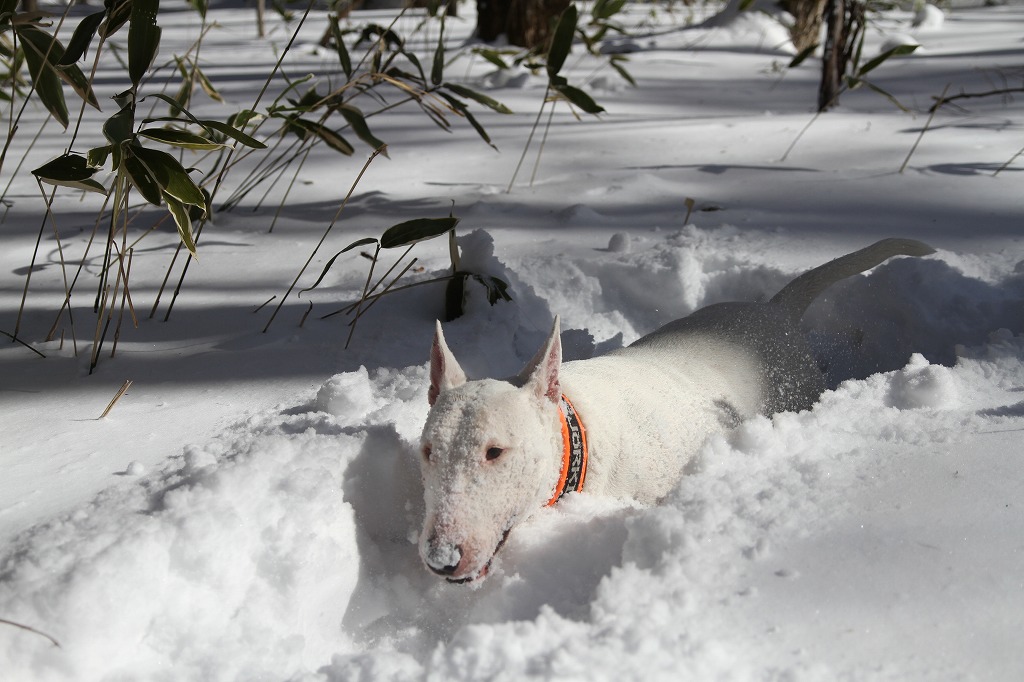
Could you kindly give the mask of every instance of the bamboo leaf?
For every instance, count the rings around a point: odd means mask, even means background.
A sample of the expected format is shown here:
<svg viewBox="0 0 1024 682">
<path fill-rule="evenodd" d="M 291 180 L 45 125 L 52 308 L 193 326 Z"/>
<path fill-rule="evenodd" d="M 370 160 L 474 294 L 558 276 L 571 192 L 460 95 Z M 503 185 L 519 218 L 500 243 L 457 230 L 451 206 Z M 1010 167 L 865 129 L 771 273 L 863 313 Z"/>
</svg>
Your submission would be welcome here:
<svg viewBox="0 0 1024 682">
<path fill-rule="evenodd" d="M 112 35 L 122 28 L 129 20 L 131 15 L 133 0 L 107 0 L 106 4 L 108 12 L 107 20 L 100 27 L 99 32 L 102 38 L 106 38 Z"/>
<path fill-rule="evenodd" d="M 224 99 L 205 74 L 197 65 L 195 68 L 195 73 L 198 79 L 201 88 L 208 97 L 218 102 L 223 103 Z"/>
<path fill-rule="evenodd" d="M 162 205 L 162 192 L 160 186 L 144 164 L 134 156 L 128 155 L 123 156 L 122 167 L 132 185 L 136 188 L 146 201 L 157 206 Z"/>
<path fill-rule="evenodd" d="M 16 31 L 23 44 L 26 64 L 33 82 L 38 98 L 56 121 L 66 129 L 70 121 L 69 115 L 60 80 L 55 71 L 45 57 L 51 38 L 46 33 L 30 27 L 17 27 Z M 46 41 L 40 51 L 36 43 L 39 39 L 40 33 Z"/>
<path fill-rule="evenodd" d="M 434 55 L 431 74 L 431 83 L 435 86 L 440 85 L 443 79 L 444 63 L 444 24 L 445 14 L 441 14 L 440 27 L 437 44 Z"/>
<path fill-rule="evenodd" d="M 393 30 L 385 28 L 377 24 L 369 24 L 362 31 L 357 44 L 376 37 L 377 39 L 382 40 L 387 47 L 401 47 L 403 41 Z"/>
<path fill-rule="evenodd" d="M 470 89 L 461 85 L 445 82 L 442 87 L 460 96 L 477 102 L 501 114 L 511 114 L 514 112 L 505 105 L 490 97 Z"/>
<path fill-rule="evenodd" d="M 378 240 L 374 238 L 362 238 L 350 244 L 340 251 L 339 254 L 345 253 L 353 249 L 363 246 L 375 243 L 378 243 Z"/>
<path fill-rule="evenodd" d="M 186 123 L 190 122 L 204 128 L 209 132 L 218 132 L 227 136 L 246 146 L 257 149 L 265 149 L 266 145 L 229 124 L 224 122 L 206 119 L 198 119 L 186 109 L 180 109 L 182 115 L 186 116 L 187 120 L 175 117 L 160 117 L 144 120 L 144 123 L 159 122 L 175 122 Z M 258 116 L 254 111 L 246 110 L 232 116 L 231 120 L 242 120 L 246 122 Z M 145 97 L 142 101 L 151 97 L 156 97 L 174 106 L 176 102 L 168 96 L 160 93 L 154 93 Z"/>
<path fill-rule="evenodd" d="M 338 17 L 332 16 L 330 19 L 330 28 L 335 45 L 341 67 L 346 76 L 346 80 L 351 80 L 352 74 L 352 68 L 351 59 L 344 41 L 344 37 L 338 21 Z"/>
<path fill-rule="evenodd" d="M 619 13 L 625 5 L 625 0 L 597 0 L 591 12 L 594 19 L 602 20 L 606 20 Z"/>
<path fill-rule="evenodd" d="M 472 273 L 472 277 L 486 288 L 488 297 L 489 304 L 493 306 L 499 301 L 511 302 L 513 300 L 508 291 L 508 284 L 503 280 L 494 276 Z"/>
<path fill-rule="evenodd" d="M 573 86 L 566 84 L 559 84 L 553 88 L 562 95 L 571 103 L 588 114 L 599 114 L 606 110 L 599 105 L 585 92 Z"/>
<path fill-rule="evenodd" d="M 564 64 L 565 60 L 570 52 L 578 19 L 578 11 L 574 4 L 570 4 L 561 15 L 554 31 L 547 59 L 547 71 L 550 77 L 558 74 Z"/>
<path fill-rule="evenodd" d="M 86 158 L 76 154 L 67 154 L 52 160 L 32 171 L 39 180 L 50 184 L 71 187 L 106 194 L 107 190 L 103 185 L 91 178 L 99 169 L 91 166 Z"/>
<path fill-rule="evenodd" d="M 165 195 L 169 195 L 183 203 L 206 207 L 206 198 L 181 164 L 170 154 L 157 150 L 131 144 L 131 152 L 138 160 L 142 162 L 152 177 Z"/>
<path fill-rule="evenodd" d="M 107 140 L 113 144 L 117 145 L 130 140 L 133 136 L 134 113 L 130 105 L 126 105 L 115 114 L 105 121 L 102 127 L 102 131 Z"/>
<path fill-rule="evenodd" d="M 149 128 L 140 130 L 138 134 L 161 143 L 188 149 L 201 150 L 212 150 L 228 146 L 220 143 L 213 142 L 206 138 L 187 131 L 162 128 Z"/>
<path fill-rule="evenodd" d="M 106 11 L 100 10 L 83 18 L 75 30 L 62 57 L 57 63 L 61 66 L 74 64 L 82 58 L 87 50 L 99 26 L 105 17 Z"/>
<path fill-rule="evenodd" d="M 885 51 L 869 61 L 861 68 L 856 73 L 857 77 L 862 78 L 868 73 L 879 66 L 891 57 L 898 56 L 904 56 L 913 53 L 919 46 L 915 44 L 900 45 Z"/>
<path fill-rule="evenodd" d="M 455 228 L 460 219 L 451 216 L 443 218 L 427 218 L 410 220 L 395 225 L 385 231 L 380 240 L 381 247 L 389 249 L 408 245 L 442 235 Z"/>
<path fill-rule="evenodd" d="M 866 86 L 873 91 L 881 95 L 890 101 L 894 106 L 907 113 L 911 112 L 891 94 L 883 89 L 866 80 L 861 80 L 860 83 Z"/>
<path fill-rule="evenodd" d="M 465 103 L 444 92 L 437 93 L 446 100 L 458 113 L 466 118 L 466 119 L 484 141 L 493 148 L 497 149 L 486 131 L 469 110 Z"/>
<path fill-rule="evenodd" d="M 184 204 L 176 198 L 170 194 L 165 192 L 162 197 L 166 203 L 170 213 L 174 219 L 182 242 L 193 257 L 197 257 L 195 241 L 192 234 L 191 223 L 191 219 L 188 211 Z"/>
<path fill-rule="evenodd" d="M 136 89 L 155 59 L 159 46 L 161 29 L 157 24 L 157 15 L 159 8 L 159 0 L 131 0 L 130 24 L 128 38 L 128 68 L 130 80 Z"/>
<path fill-rule="evenodd" d="M 50 103 L 44 102 L 49 110 L 51 104 L 58 106 L 64 102 L 63 92 L 60 93 L 59 102 L 55 99 L 55 93 L 60 90 L 60 82 L 54 83 L 48 73 L 71 86 L 74 91 L 94 108 L 99 109 L 99 104 L 86 77 L 77 65 L 58 66 L 65 54 L 63 45 L 46 32 L 30 25 L 20 25 L 15 28 L 24 48 L 24 54 L 34 81 L 38 75 L 43 88 L 39 96 L 49 98 Z"/>
<path fill-rule="evenodd" d="M 510 68 L 508 63 L 503 60 L 500 53 L 496 50 L 487 48 L 476 48 L 472 51 L 486 60 L 501 70 L 506 70 Z"/>
<path fill-rule="evenodd" d="M 816 42 L 803 50 L 792 59 L 787 68 L 795 68 L 805 61 L 808 58 L 813 55 L 816 50 L 819 46 Z"/>
<path fill-rule="evenodd" d="M 100 168 L 104 166 L 108 157 L 111 153 L 113 149 L 113 145 L 106 145 L 104 146 L 95 148 L 90 150 L 87 154 L 87 165 L 97 168 Z"/>
<path fill-rule="evenodd" d="M 621 77 L 634 87 L 637 87 L 637 83 L 631 75 L 620 62 L 626 61 L 626 58 L 619 55 L 613 55 L 608 64 L 619 73 Z"/>
<path fill-rule="evenodd" d="M 348 104 L 343 104 L 337 108 L 358 137 L 373 149 L 378 149 L 386 145 L 385 143 L 373 135 L 370 130 L 361 111 L 355 106 Z"/>
<path fill-rule="evenodd" d="M 314 137 L 318 137 L 330 147 L 347 156 L 354 154 L 354 148 L 340 135 L 335 131 L 321 124 L 296 117 L 288 119 L 288 125 L 290 130 L 304 140 Z"/>
</svg>

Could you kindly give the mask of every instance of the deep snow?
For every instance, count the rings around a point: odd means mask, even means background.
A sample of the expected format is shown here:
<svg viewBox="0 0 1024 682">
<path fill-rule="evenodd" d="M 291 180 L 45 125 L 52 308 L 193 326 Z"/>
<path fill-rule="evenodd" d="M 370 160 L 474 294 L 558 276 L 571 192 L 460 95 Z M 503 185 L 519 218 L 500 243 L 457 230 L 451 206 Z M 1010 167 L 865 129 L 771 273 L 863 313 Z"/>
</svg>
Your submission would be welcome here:
<svg viewBox="0 0 1024 682">
<path fill-rule="evenodd" d="M 535 184 L 504 192 L 544 87 L 535 77 L 494 78 L 480 59 L 464 65 L 467 78 L 516 110 L 515 117 L 483 117 L 502 153 L 494 154 L 466 126 L 444 139 L 410 111 L 374 127 L 391 146 L 391 160 L 373 162 L 336 236 L 309 275 L 345 244 L 407 218 L 457 214 L 464 265 L 508 279 L 516 302 L 490 307 L 476 295 L 468 315 L 445 327 L 449 343 L 469 372 L 501 376 L 520 369 L 560 313 L 568 357 L 583 357 L 626 342 L 704 304 L 769 297 L 799 271 L 886 235 L 929 240 L 939 251 L 928 259 L 898 259 L 833 288 L 804 318 L 834 387 L 811 412 L 754 419 L 706 443 L 692 472 L 659 507 L 576 494 L 539 513 L 511 536 L 482 585 L 446 585 L 422 569 L 414 544 L 421 512 L 416 442 L 426 411 L 426 357 L 441 292 L 427 286 L 385 299 L 361 320 L 349 351 L 340 318 L 297 324 L 311 297 L 319 315 L 353 298 L 365 279 L 365 259 L 340 260 L 326 286 L 286 306 L 268 334 L 260 334 L 269 310 L 250 311 L 288 285 L 349 187 L 357 167 L 328 153 L 314 154 L 274 234 L 266 234 L 273 208 L 219 215 L 170 322 L 145 321 L 91 377 L 67 344 L 41 343 L 63 289 L 52 259 L 34 275 L 26 337 L 51 356 L 44 361 L 15 345 L 1 347 L 0 616 L 48 632 L 62 648 L 30 633 L 0 626 L 0 677 L 15 680 L 807 679 L 1014 680 L 1024 676 L 1018 633 L 1024 631 L 1024 464 L 1024 263 L 1020 161 L 992 176 L 1022 146 L 1020 104 L 991 98 L 940 112 L 903 175 L 897 172 L 926 117 L 902 114 L 870 91 L 846 93 L 841 108 L 815 122 L 783 163 L 780 158 L 812 114 L 815 66 L 779 73 L 788 56 L 778 25 L 746 14 L 722 27 L 681 30 L 684 16 L 661 13 L 631 44 L 635 91 L 601 70 L 591 85 L 609 113 L 598 120 L 557 113 Z M 888 14 L 868 46 L 876 49 L 893 33 L 913 34 L 922 50 L 878 70 L 878 83 L 920 110 L 946 85 L 975 92 L 1020 77 L 1020 7 L 961 9 L 915 32 L 909 11 Z M 234 105 L 248 103 L 270 51 L 253 39 L 249 14 L 221 10 L 206 55 Z M 39 218 L 35 187 L 18 185 L 2 229 L 0 328 L 11 326 Z M 156 232 L 138 263 L 137 299 L 151 301 L 174 236 Z M 288 63 L 294 74 L 326 68 L 333 58 L 315 52 L 316 27 Z M 161 16 L 165 41 L 184 46 L 199 20 L 185 12 Z M 446 267 L 444 244 L 418 246 L 425 277 Z M 108 418 L 96 419 L 125 377 L 136 382 Z M 84 237 L 68 235 L 65 250 L 81 249 Z M 594 67 L 573 64 L 582 80 Z"/>
</svg>

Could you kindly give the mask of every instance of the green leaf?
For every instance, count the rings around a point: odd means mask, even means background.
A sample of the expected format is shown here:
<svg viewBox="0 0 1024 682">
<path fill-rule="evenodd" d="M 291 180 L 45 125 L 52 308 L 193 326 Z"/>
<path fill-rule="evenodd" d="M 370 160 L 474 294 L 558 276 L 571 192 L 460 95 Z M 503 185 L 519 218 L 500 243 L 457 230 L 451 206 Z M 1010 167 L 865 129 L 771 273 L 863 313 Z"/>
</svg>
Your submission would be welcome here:
<svg viewBox="0 0 1024 682">
<path fill-rule="evenodd" d="M 819 45 L 815 43 L 807 47 L 794 57 L 788 65 L 788 68 L 795 68 L 805 61 L 808 58 L 814 54 Z"/>
<path fill-rule="evenodd" d="M 464 312 L 465 300 L 465 284 L 467 277 L 467 273 L 461 272 L 456 272 L 448 282 L 445 289 L 445 322 L 450 322 L 462 316 Z"/>
<path fill-rule="evenodd" d="M 198 66 L 195 66 L 195 74 L 198 79 L 199 85 L 207 96 L 211 99 L 218 102 L 223 103 L 224 99 L 205 74 Z"/>
<path fill-rule="evenodd" d="M 361 111 L 355 106 L 348 104 L 343 104 L 337 108 L 358 137 L 373 149 L 378 149 L 386 145 L 385 143 L 373 135 L 370 130 Z"/>
<path fill-rule="evenodd" d="M 163 128 L 149 128 L 140 130 L 138 134 L 161 143 L 183 148 L 198 150 L 212 150 L 226 147 L 224 144 L 213 142 L 206 138 L 187 131 Z"/>
<path fill-rule="evenodd" d="M 187 3 L 193 7 L 200 15 L 203 19 L 206 17 L 208 10 L 208 0 L 187 0 Z"/>
<path fill-rule="evenodd" d="M 570 4 L 562 13 L 556 26 L 548 54 L 546 67 L 549 77 L 557 75 L 564 64 L 565 60 L 570 52 L 578 19 L 578 11 L 574 4 Z"/>
<path fill-rule="evenodd" d="M 136 89 L 155 59 L 159 46 L 161 29 L 157 24 L 157 15 L 159 8 L 159 0 L 131 0 L 131 7 L 130 24 L 128 38 L 128 66 L 129 76 L 133 85 Z"/>
<path fill-rule="evenodd" d="M 227 124 L 232 127 L 238 129 L 242 129 L 243 128 L 254 119 L 262 118 L 262 115 L 250 109 L 244 109 L 228 117 Z"/>
<path fill-rule="evenodd" d="M 754 4 L 757 0 L 741 0 L 739 7 L 739 11 L 743 12 L 749 10 Z"/>
<path fill-rule="evenodd" d="M 116 145 L 127 141 L 133 138 L 134 113 L 130 105 L 125 105 L 119 112 L 110 117 L 102 126 L 102 131 L 106 139 L 110 142 Z"/>
<path fill-rule="evenodd" d="M 166 203 L 170 213 L 174 219 L 182 242 L 193 257 L 197 257 L 196 246 L 192 233 L 190 216 L 185 204 L 170 194 L 164 191 L 163 198 Z"/>
<path fill-rule="evenodd" d="M 100 108 L 91 86 L 79 67 L 75 65 L 58 66 L 65 54 L 64 46 L 47 33 L 31 25 L 18 25 L 16 30 L 24 48 L 24 52 L 34 79 L 38 73 L 43 80 L 45 96 L 52 98 L 53 94 L 50 90 L 54 87 L 49 77 L 41 74 L 48 72 L 68 84 L 78 95 L 96 109 Z M 61 104 L 64 99 L 61 92 L 60 97 Z M 59 90 L 59 83 L 55 84 Z"/>
<path fill-rule="evenodd" d="M 872 59 L 856 72 L 857 77 L 862 78 L 868 73 L 883 63 L 891 57 L 896 56 L 904 56 L 912 53 L 920 46 L 915 44 L 911 45 L 900 45 L 885 51 Z"/>
<path fill-rule="evenodd" d="M 256 149 L 265 149 L 266 145 L 229 124 L 217 120 L 201 119 L 197 119 L 193 121 L 210 132 L 218 132 L 248 147 Z"/>
<path fill-rule="evenodd" d="M 352 74 L 352 68 L 351 59 L 344 41 L 344 37 L 338 22 L 338 17 L 332 16 L 330 19 L 330 27 L 341 67 L 346 76 L 346 80 L 351 80 Z"/>
<path fill-rule="evenodd" d="M 114 34 L 128 22 L 130 18 L 133 5 L 133 0 L 108 0 L 105 2 L 108 12 L 108 16 L 106 22 L 101 25 L 99 33 L 104 39 Z"/>
<path fill-rule="evenodd" d="M 339 254 L 345 253 L 356 248 L 374 243 L 378 243 L 378 240 L 374 238 L 362 238 L 350 244 L 340 251 Z"/>
<path fill-rule="evenodd" d="M 486 60 L 501 70 L 506 70 L 510 68 L 507 62 L 502 59 L 501 55 L 497 50 L 486 48 L 476 48 L 472 51 Z"/>
<path fill-rule="evenodd" d="M 104 146 L 95 148 L 90 150 L 87 154 L 87 165 L 97 168 L 104 167 L 106 160 L 113 150 L 113 145 L 106 145 Z"/>
<path fill-rule="evenodd" d="M 62 66 L 74 64 L 83 57 L 106 14 L 104 10 L 85 16 L 76 28 L 58 65 Z"/>
<path fill-rule="evenodd" d="M 585 92 L 577 88 L 567 84 L 561 84 L 553 88 L 558 92 L 564 96 L 567 100 L 580 109 L 589 114 L 599 114 L 606 110 L 599 105 Z"/>
<path fill-rule="evenodd" d="M 499 301 L 511 302 L 513 299 L 508 293 L 508 284 L 501 279 L 493 276 L 473 273 L 471 276 L 485 287 L 487 291 L 488 299 L 489 304 L 493 306 Z"/>
<path fill-rule="evenodd" d="M 107 190 L 104 186 L 91 178 L 99 169 L 91 166 L 86 158 L 76 154 L 67 154 L 52 160 L 32 171 L 39 180 L 50 184 L 71 187 L 106 194 Z"/>
<path fill-rule="evenodd" d="M 620 55 L 613 55 L 609 61 L 609 65 L 618 72 L 621 77 L 634 87 L 637 87 L 637 83 L 631 75 L 620 62 L 626 61 L 626 58 Z"/>
<path fill-rule="evenodd" d="M 892 95 L 883 89 L 866 80 L 859 81 L 873 91 L 881 95 L 890 101 L 895 106 L 906 113 L 910 113 L 909 109 L 900 102 Z"/>
<path fill-rule="evenodd" d="M 347 156 L 354 154 L 354 148 L 340 135 L 335 131 L 321 124 L 296 117 L 288 119 L 288 125 L 290 130 L 304 140 L 314 137 L 318 137 L 330 147 Z"/>
<path fill-rule="evenodd" d="M 381 247 L 389 249 L 408 245 L 442 235 L 455 228 L 460 219 L 451 216 L 443 218 L 425 218 L 406 221 L 395 225 L 385 231 L 380 240 Z"/>
<path fill-rule="evenodd" d="M 161 117 L 144 120 L 144 123 L 157 122 L 177 122 L 186 123 L 190 122 L 204 128 L 209 132 L 219 132 L 246 146 L 257 149 L 265 149 L 266 145 L 239 130 L 230 124 L 219 121 L 206 119 L 198 119 L 186 109 L 180 109 L 181 113 L 186 116 L 187 120 L 175 117 Z M 247 121 L 259 115 L 249 109 L 232 116 L 232 120 L 243 119 Z M 160 93 L 154 93 L 145 97 L 142 101 L 151 97 L 156 97 L 175 106 L 175 101 L 168 96 Z"/>
<path fill-rule="evenodd" d="M 147 167 L 137 158 L 129 154 L 123 157 L 122 165 L 124 171 L 132 185 L 136 188 L 146 201 L 157 206 L 162 205 L 162 191 L 157 181 L 150 173 Z"/>
<path fill-rule="evenodd" d="M 143 163 L 150 175 L 157 183 L 164 194 L 169 195 L 183 203 L 206 207 L 206 198 L 181 164 L 171 155 L 165 152 L 136 145 L 131 145 L 130 149 L 133 155 Z"/>
<path fill-rule="evenodd" d="M 32 27 L 22 26 L 15 29 L 22 42 L 26 63 L 38 97 L 50 114 L 62 127 L 67 128 L 70 119 L 60 80 L 50 62 L 45 58 L 51 38 L 48 34 Z M 40 33 L 43 38 L 42 49 L 37 44 L 40 40 Z"/>
<path fill-rule="evenodd" d="M 445 14 L 441 14 L 440 27 L 437 44 L 434 55 L 431 74 L 431 83 L 435 86 L 440 85 L 443 79 L 445 46 L 444 45 L 444 26 Z"/>
<path fill-rule="evenodd" d="M 486 131 L 468 109 L 467 105 L 463 102 L 444 92 L 437 92 L 443 98 L 461 115 L 465 117 L 470 124 L 484 141 L 493 148 L 497 149 Z"/>
<path fill-rule="evenodd" d="M 592 8 L 591 13 L 594 19 L 601 20 L 606 20 L 619 13 L 625 5 L 625 0 L 597 0 Z"/>
<path fill-rule="evenodd" d="M 513 114 L 512 110 L 505 105 L 485 95 L 460 85 L 452 83 L 444 83 L 443 87 L 458 95 L 475 101 L 499 113 L 506 114 Z"/>
<path fill-rule="evenodd" d="M 402 41 L 400 37 L 393 31 L 376 24 L 369 24 L 363 30 L 356 44 L 375 38 L 383 41 L 386 46 L 391 47 L 401 47 Z"/>
</svg>

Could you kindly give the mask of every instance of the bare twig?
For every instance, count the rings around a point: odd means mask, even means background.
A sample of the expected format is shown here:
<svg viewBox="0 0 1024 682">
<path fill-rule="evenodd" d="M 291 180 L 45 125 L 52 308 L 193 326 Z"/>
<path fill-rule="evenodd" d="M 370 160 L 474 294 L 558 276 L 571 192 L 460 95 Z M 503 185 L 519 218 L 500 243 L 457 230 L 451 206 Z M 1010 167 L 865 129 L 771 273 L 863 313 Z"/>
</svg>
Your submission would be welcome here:
<svg viewBox="0 0 1024 682">
<path fill-rule="evenodd" d="M 998 169 L 993 173 L 993 177 L 997 176 L 1000 172 L 1008 168 L 1012 164 L 1024 153 L 1024 148 L 1021 148 L 1005 163 Z"/>
<path fill-rule="evenodd" d="M 933 120 L 936 112 L 943 101 L 951 84 L 947 84 L 939 98 L 937 104 L 930 109 L 930 115 L 900 168 L 899 173 L 903 174 L 912 156 L 916 150 L 925 133 L 928 131 Z"/>
<path fill-rule="evenodd" d="M 22 340 L 10 333 L 0 329 L 0 333 L 9 338 L 14 342 L 19 344 L 27 348 L 36 354 L 43 358 L 47 357 L 41 352 Z"/>
<path fill-rule="evenodd" d="M 61 648 L 60 643 L 53 637 L 41 631 L 26 625 L 5 619 L 0 618 L 0 624 L 5 624 L 40 636 L 48 640 L 57 648 Z"/>
<path fill-rule="evenodd" d="M 98 419 L 103 419 L 109 414 L 115 405 L 125 394 L 129 389 L 133 383 L 133 381 L 129 379 L 124 382 Z"/>
<path fill-rule="evenodd" d="M 298 273 L 275 309 L 263 331 L 267 331 L 307 268 L 311 263 L 319 249 L 323 245 L 347 204 L 350 200 L 356 188 L 369 166 L 375 158 L 386 150 L 386 146 L 382 146 L 374 151 L 369 157 L 360 171 L 341 204 L 336 212 L 334 217 L 317 244 L 311 252 L 307 260 Z"/>
<path fill-rule="evenodd" d="M 962 93 L 948 97 L 942 96 L 938 97 L 936 102 L 929 110 L 933 112 L 940 107 L 946 104 L 960 99 L 979 98 L 998 95 L 1004 95 L 1013 93 L 1024 92 L 1024 87 L 1018 87 L 1016 88 L 1005 88 L 997 89 L 985 92 L 971 93 Z"/>
</svg>

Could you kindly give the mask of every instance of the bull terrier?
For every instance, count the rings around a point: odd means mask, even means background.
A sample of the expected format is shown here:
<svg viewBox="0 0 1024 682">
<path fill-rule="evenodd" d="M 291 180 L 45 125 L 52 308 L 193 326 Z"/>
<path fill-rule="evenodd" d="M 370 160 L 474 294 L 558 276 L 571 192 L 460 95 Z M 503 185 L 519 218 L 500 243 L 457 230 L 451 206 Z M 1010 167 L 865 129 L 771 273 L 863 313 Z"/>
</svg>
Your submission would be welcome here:
<svg viewBox="0 0 1024 682">
<path fill-rule="evenodd" d="M 835 282 L 871 268 L 895 255 L 924 256 L 935 251 L 924 243 L 906 239 L 886 239 L 811 270 L 796 278 L 766 303 L 723 303 L 711 305 L 670 323 L 625 347 L 595 358 L 562 363 L 558 317 L 545 344 L 516 378 L 469 380 L 448 347 L 438 322 L 430 356 L 429 413 L 421 437 L 421 470 L 425 494 L 425 519 L 419 542 L 420 555 L 430 570 L 453 582 L 469 582 L 485 577 L 494 556 L 516 525 L 569 492 L 582 491 L 654 503 L 671 491 L 709 434 L 732 428 L 748 417 L 809 409 L 827 387 L 799 326 L 801 315 L 820 293 Z"/>
</svg>

